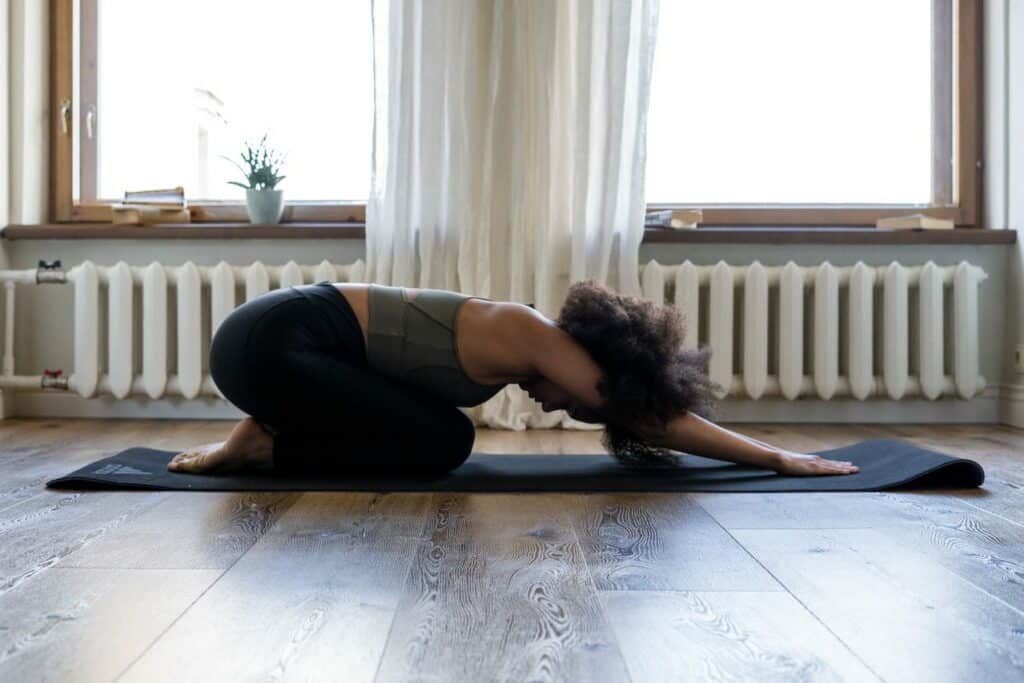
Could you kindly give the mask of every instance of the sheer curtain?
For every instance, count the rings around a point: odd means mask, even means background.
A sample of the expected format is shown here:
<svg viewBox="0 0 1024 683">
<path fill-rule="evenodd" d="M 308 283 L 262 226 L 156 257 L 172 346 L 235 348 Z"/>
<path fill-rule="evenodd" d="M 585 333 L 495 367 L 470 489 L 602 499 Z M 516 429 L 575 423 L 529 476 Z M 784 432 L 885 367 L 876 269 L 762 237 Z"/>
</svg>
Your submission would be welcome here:
<svg viewBox="0 0 1024 683">
<path fill-rule="evenodd" d="M 643 231 L 645 131 L 657 12 L 657 0 L 561 0 L 553 2 L 470 0 L 374 1 L 375 96 L 374 170 L 367 216 L 368 279 L 378 283 L 451 289 L 479 296 L 533 303 L 548 316 L 556 315 L 570 281 L 592 277 L 628 293 L 639 293 L 638 250 Z M 544 414 L 518 387 L 510 387 L 471 413 L 478 423 L 513 429 L 573 424 L 565 414 Z"/>
<path fill-rule="evenodd" d="M 0 53 L 3 57 L 0 73 L 0 170 L 0 217 L 5 225 L 9 223 L 43 223 L 47 217 L 49 102 L 49 24 L 48 3 L 35 0 L 0 0 Z"/>
</svg>

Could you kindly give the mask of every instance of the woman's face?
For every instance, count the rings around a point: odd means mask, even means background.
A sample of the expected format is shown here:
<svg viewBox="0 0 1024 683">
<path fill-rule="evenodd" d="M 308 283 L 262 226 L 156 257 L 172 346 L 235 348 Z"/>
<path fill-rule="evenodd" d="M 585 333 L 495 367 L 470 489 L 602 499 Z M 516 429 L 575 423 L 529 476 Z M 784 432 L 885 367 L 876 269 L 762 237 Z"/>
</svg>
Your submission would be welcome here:
<svg viewBox="0 0 1024 683">
<path fill-rule="evenodd" d="M 576 420 L 589 423 L 602 423 L 601 417 L 585 406 L 580 404 L 567 392 L 559 386 L 543 378 L 519 384 L 533 399 L 541 403 L 543 410 L 550 412 L 561 409 L 565 410 Z"/>
<path fill-rule="evenodd" d="M 568 408 L 574 403 L 570 394 L 557 385 L 543 378 L 521 383 L 518 385 L 529 394 L 531 398 L 541 403 L 544 411 L 551 411 Z"/>
</svg>

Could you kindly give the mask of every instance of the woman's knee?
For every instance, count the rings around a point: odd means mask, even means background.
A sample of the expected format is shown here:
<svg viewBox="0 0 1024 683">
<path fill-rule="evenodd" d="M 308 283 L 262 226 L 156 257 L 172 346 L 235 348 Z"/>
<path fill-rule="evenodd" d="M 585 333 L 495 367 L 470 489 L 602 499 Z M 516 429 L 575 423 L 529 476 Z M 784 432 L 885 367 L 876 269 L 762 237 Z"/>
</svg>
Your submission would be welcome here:
<svg viewBox="0 0 1024 683">
<path fill-rule="evenodd" d="M 209 370 L 214 383 L 220 392 L 230 401 L 237 404 L 237 399 L 244 395 L 245 379 L 244 354 L 244 343 L 245 337 L 240 330 L 235 329 L 225 321 L 218 329 L 211 342 L 209 357 Z"/>
<path fill-rule="evenodd" d="M 230 314 L 219 326 L 211 341 L 209 356 L 209 370 L 215 385 L 226 399 L 244 412 L 255 416 L 255 412 L 266 412 L 265 397 L 274 393 L 267 391 L 267 385 L 276 381 L 274 374 L 283 371 L 285 363 L 282 354 L 268 352 L 264 337 L 259 331 L 260 311 L 256 306 L 248 308 L 244 305 Z M 252 361 L 255 356 L 260 362 L 255 366 Z"/>
</svg>

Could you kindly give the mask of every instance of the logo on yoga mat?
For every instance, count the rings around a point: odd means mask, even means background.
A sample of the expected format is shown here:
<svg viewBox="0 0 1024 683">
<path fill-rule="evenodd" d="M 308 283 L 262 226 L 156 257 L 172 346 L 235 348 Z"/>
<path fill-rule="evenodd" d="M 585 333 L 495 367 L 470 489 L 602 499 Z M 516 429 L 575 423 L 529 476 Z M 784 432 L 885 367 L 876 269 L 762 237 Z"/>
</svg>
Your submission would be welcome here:
<svg viewBox="0 0 1024 683">
<path fill-rule="evenodd" d="M 128 466 L 110 463 L 103 466 L 93 471 L 93 474 L 106 475 L 133 475 L 150 476 L 151 473 Z"/>
</svg>

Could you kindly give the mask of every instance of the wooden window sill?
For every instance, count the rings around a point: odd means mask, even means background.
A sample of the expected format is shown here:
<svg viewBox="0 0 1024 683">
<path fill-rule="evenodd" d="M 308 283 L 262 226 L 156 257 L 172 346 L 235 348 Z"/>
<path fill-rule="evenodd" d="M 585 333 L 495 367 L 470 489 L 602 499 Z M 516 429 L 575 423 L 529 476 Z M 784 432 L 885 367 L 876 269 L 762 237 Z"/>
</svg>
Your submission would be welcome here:
<svg viewBox="0 0 1024 683">
<path fill-rule="evenodd" d="M 106 223 L 68 223 L 37 225 L 9 225 L 3 232 L 3 237 L 9 239 L 240 239 L 365 239 L 365 227 L 364 223 L 314 222 L 302 222 L 273 225 L 255 225 L 248 223 L 223 222 L 217 223 L 166 224 L 153 226 L 117 226 Z"/>
<path fill-rule="evenodd" d="M 1017 238 L 1015 230 L 960 228 L 949 230 L 889 230 L 863 227 L 723 227 L 714 226 L 695 229 L 646 229 L 643 240 L 645 244 L 664 243 L 804 244 L 899 245 L 951 244 L 1014 244 Z"/>
<path fill-rule="evenodd" d="M 645 244 L 696 243 L 758 244 L 838 244 L 905 245 L 947 244 L 956 245 L 1015 244 L 1017 236 L 1015 230 L 965 229 L 926 231 L 897 231 L 868 228 L 838 228 L 716 227 L 689 230 L 647 229 L 643 240 Z M 365 225 L 361 223 L 326 223 L 302 222 L 277 225 L 254 225 L 246 223 L 199 223 L 142 227 L 79 223 L 32 225 L 9 225 L 2 232 L 4 239 L 282 239 L 365 239 Z"/>
</svg>

